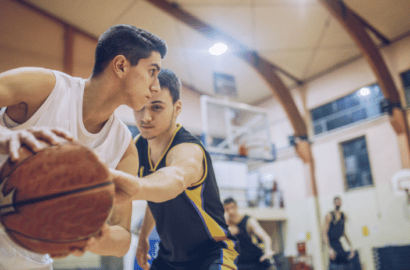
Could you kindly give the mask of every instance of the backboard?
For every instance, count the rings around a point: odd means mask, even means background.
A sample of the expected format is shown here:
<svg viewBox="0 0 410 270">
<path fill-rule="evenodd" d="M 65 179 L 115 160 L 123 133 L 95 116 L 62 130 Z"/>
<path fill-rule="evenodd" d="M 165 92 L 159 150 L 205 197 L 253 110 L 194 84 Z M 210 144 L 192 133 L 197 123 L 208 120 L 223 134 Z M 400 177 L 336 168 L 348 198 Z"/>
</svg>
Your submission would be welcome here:
<svg viewBox="0 0 410 270">
<path fill-rule="evenodd" d="M 202 133 L 202 141 L 210 154 L 217 154 L 235 157 L 241 157 L 253 160 L 274 161 L 274 151 L 270 136 L 268 115 L 266 110 L 246 104 L 231 101 L 226 98 L 215 98 L 203 95 L 201 99 Z"/>
<path fill-rule="evenodd" d="M 395 173 L 392 178 L 391 181 L 392 188 L 393 194 L 398 195 L 407 195 L 407 204 L 410 205 L 410 169 L 402 169 Z"/>
</svg>

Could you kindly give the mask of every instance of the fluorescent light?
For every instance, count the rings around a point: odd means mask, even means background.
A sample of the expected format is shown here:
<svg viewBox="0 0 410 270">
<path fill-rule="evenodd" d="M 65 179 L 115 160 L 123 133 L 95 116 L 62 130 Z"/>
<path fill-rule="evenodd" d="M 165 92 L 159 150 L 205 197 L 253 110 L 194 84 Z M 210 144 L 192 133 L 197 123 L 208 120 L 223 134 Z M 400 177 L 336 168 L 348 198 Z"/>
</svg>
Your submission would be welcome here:
<svg viewBox="0 0 410 270">
<path fill-rule="evenodd" d="M 361 88 L 358 93 L 358 95 L 362 97 L 369 96 L 371 94 L 371 90 L 367 87 L 363 87 L 365 88 Z"/>
<path fill-rule="evenodd" d="M 222 43 L 218 43 L 214 44 L 209 50 L 209 53 L 213 55 L 220 55 L 226 52 L 228 48 L 226 44 Z"/>
</svg>

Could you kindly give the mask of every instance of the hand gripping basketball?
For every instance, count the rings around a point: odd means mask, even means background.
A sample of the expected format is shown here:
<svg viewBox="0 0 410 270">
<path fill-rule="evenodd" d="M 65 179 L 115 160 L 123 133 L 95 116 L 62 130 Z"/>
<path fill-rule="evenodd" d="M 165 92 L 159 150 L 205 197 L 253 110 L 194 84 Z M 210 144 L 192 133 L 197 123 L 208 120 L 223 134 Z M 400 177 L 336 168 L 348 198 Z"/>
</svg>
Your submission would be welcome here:
<svg viewBox="0 0 410 270">
<path fill-rule="evenodd" d="M 65 256 L 76 250 L 83 250 L 87 243 L 87 239 L 97 234 L 107 220 L 113 204 L 114 184 L 110 181 L 108 167 L 99 160 L 98 156 L 88 148 L 75 143 L 68 142 L 60 145 L 46 146 L 44 149 L 34 154 L 25 147 L 19 148 L 19 154 L 23 157 L 14 163 L 9 158 L 0 169 L 0 220 L 10 238 L 22 247 L 37 253 L 48 253 L 53 256 Z"/>
</svg>

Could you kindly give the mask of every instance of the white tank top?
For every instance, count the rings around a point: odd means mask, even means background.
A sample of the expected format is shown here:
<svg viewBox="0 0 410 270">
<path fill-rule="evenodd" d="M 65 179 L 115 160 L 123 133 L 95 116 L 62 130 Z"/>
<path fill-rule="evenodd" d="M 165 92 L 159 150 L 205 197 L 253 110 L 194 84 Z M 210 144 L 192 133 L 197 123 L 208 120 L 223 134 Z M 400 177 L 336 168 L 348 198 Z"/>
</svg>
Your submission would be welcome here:
<svg viewBox="0 0 410 270">
<path fill-rule="evenodd" d="M 82 109 L 85 79 L 73 77 L 61 72 L 56 71 L 52 71 L 56 78 L 56 84 L 53 90 L 47 99 L 29 120 L 22 124 L 16 123 L 6 115 L 5 108 L 0 109 L 0 125 L 4 126 L 12 130 L 26 129 L 33 126 L 38 127 L 44 126 L 51 127 L 59 127 L 69 131 L 77 141 L 93 149 L 106 164 L 111 168 L 116 168 L 127 148 L 131 140 L 131 133 L 123 122 L 114 113 L 109 119 L 100 132 L 96 134 L 89 133 L 84 127 Z M 0 226 L 0 246 L 5 245 L 12 251 L 13 255 L 7 254 L 0 249 L 0 262 L 5 263 L 6 258 L 10 261 L 13 266 L 18 267 L 13 269 L 22 269 L 15 265 L 18 265 L 31 262 L 30 267 L 47 269 L 43 267 L 51 264 L 52 260 L 48 255 L 37 254 L 24 249 L 12 242 Z M 8 157 L 8 155 L 0 155 L 0 166 Z"/>
<path fill-rule="evenodd" d="M 15 123 L 6 115 L 5 110 L 0 111 L 0 125 L 4 126 L 12 130 L 26 129 L 33 126 L 38 127 L 59 127 L 69 131 L 77 141 L 93 149 L 106 164 L 111 168 L 116 168 L 131 140 L 131 133 L 123 122 L 114 114 L 112 115 L 99 133 L 93 134 L 87 131 L 84 127 L 82 109 L 85 80 L 81 78 L 73 77 L 58 71 L 52 71 L 56 78 L 56 84 L 53 90 L 47 99 L 29 120 L 19 125 Z M 4 155 L 0 155 L 0 165 L 9 157 Z"/>
</svg>

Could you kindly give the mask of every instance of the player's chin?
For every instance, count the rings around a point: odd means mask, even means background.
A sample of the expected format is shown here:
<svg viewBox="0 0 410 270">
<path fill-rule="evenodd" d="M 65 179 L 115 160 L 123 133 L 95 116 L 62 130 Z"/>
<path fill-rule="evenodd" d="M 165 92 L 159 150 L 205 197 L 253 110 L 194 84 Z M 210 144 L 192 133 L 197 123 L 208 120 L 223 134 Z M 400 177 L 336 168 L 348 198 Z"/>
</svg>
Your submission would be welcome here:
<svg viewBox="0 0 410 270">
<path fill-rule="evenodd" d="M 147 140 L 151 140 L 155 138 L 156 136 L 147 132 L 141 132 L 141 137 Z"/>
</svg>

